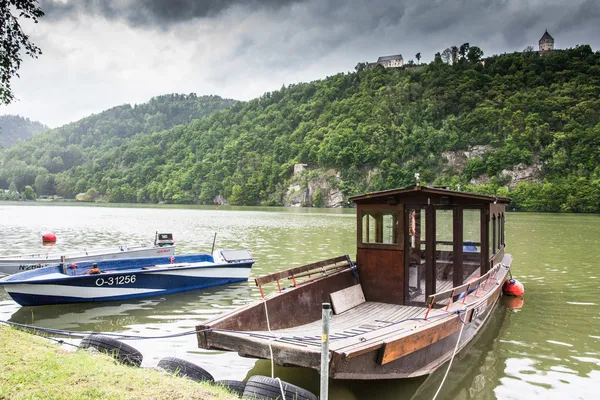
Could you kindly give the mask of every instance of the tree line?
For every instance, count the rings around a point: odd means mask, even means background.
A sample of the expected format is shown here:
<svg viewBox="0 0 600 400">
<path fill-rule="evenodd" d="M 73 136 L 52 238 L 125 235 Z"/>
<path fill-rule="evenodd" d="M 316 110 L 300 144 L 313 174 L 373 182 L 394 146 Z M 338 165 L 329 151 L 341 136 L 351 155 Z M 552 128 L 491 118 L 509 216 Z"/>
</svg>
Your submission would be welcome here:
<svg viewBox="0 0 600 400">
<path fill-rule="evenodd" d="M 481 48 L 466 43 L 437 53 L 432 62 L 420 68 L 356 68 L 356 72 L 338 74 L 319 81 L 290 85 L 247 102 L 236 102 L 215 97 L 192 99 L 172 94 L 135 107 L 121 106 L 20 142 L 0 155 L 0 189 L 14 183 L 19 190 L 30 184 L 38 195 L 58 195 L 71 198 L 82 192 L 114 202 L 214 203 L 216 195 L 225 197 L 231 205 L 281 205 L 292 176 L 294 163 L 304 163 L 314 170 L 336 169 L 340 174 L 339 187 L 346 196 L 414 184 L 414 172 L 419 172 L 424 183 L 511 196 L 514 209 L 536 211 L 600 212 L 600 54 L 586 45 L 548 53 L 524 52 L 484 58 Z M 464 151 L 483 144 L 486 148 L 484 155 L 471 157 L 464 165 L 451 165 L 441 153 Z M 533 181 L 514 184 L 506 173 L 518 165 L 537 165 L 539 172 Z"/>
</svg>

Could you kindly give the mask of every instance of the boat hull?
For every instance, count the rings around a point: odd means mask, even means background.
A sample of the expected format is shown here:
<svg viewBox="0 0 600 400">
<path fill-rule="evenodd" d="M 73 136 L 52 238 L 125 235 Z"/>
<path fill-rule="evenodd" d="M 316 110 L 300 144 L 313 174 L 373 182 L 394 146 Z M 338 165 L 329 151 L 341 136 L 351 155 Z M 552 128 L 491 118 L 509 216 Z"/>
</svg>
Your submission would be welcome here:
<svg viewBox="0 0 600 400">
<path fill-rule="evenodd" d="M 138 246 L 134 248 L 129 248 L 125 246 L 112 248 L 69 253 L 64 255 L 67 261 L 71 263 L 77 263 L 87 261 L 91 261 L 139 258 L 164 257 L 175 256 L 175 246 L 156 247 L 152 246 Z M 0 274 L 10 275 L 25 271 L 41 268 L 60 263 L 62 255 L 56 255 L 40 254 L 38 255 L 6 257 L 0 257 Z"/>
<path fill-rule="evenodd" d="M 492 276 L 481 283 L 482 287 L 466 296 L 464 304 L 461 300 L 452 303 L 448 309 L 436 307 L 429 313 L 426 307 L 416 307 L 375 302 L 366 302 L 333 316 L 330 322 L 330 354 L 329 377 L 336 379 L 371 380 L 411 378 L 430 374 L 451 358 L 460 336 L 459 351 L 475 338 L 485 325 L 502 295 L 502 285 L 509 270 L 511 256 L 507 256 L 502 264 L 494 267 Z M 276 294 L 261 302 L 250 304 L 234 312 L 197 326 L 199 347 L 209 349 L 235 351 L 242 356 L 268 359 L 272 357 L 278 365 L 305 367 L 320 370 L 320 320 L 313 320 L 317 310 L 309 309 L 314 305 L 320 305 L 329 298 L 329 294 L 356 284 L 351 271 L 341 271 L 312 281 L 308 284 Z M 265 330 L 264 308 L 268 309 L 272 333 Z M 284 307 L 294 303 L 297 307 Z"/>
<path fill-rule="evenodd" d="M 33 274 L 38 271 L 29 271 L 4 279 L 0 282 L 10 296 L 20 305 L 27 306 L 106 301 L 129 299 L 155 296 L 238 282 L 247 280 L 254 261 L 217 264 L 207 261 L 192 260 L 193 264 L 185 266 L 165 265 L 124 269 L 93 275 L 64 276 L 59 267 L 51 267 L 43 270 L 48 272 L 37 277 L 11 282 L 17 277 L 24 274 Z M 145 263 L 135 259 L 127 261 L 130 265 Z M 111 261 L 99 262 L 101 268 Z"/>
</svg>

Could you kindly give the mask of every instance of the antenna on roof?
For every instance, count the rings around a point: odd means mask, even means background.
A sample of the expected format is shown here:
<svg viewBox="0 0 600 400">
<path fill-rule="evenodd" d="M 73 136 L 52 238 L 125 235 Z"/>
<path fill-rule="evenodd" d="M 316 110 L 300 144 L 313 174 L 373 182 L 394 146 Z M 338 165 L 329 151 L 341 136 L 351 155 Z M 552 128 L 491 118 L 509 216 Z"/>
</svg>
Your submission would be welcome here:
<svg viewBox="0 0 600 400">
<path fill-rule="evenodd" d="M 417 187 L 420 186 L 420 173 L 416 172 L 414 175 L 414 176 L 416 180 L 416 185 Z"/>
</svg>

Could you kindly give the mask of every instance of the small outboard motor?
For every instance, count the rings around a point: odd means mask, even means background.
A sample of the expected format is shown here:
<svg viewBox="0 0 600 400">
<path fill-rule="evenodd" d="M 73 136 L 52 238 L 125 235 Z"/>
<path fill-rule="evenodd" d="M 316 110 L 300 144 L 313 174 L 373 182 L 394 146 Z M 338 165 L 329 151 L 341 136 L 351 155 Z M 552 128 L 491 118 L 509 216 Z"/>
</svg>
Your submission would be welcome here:
<svg viewBox="0 0 600 400">
<path fill-rule="evenodd" d="M 156 236 L 155 241 L 155 245 L 159 247 L 170 246 L 174 246 L 175 242 L 171 233 L 157 233 Z"/>
</svg>

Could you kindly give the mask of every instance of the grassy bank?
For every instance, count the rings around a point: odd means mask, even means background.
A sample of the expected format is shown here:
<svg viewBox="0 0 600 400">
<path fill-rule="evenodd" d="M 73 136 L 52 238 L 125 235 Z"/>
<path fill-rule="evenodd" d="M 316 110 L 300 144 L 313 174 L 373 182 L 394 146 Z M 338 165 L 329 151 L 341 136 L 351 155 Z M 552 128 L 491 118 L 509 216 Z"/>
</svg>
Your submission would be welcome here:
<svg viewBox="0 0 600 400">
<path fill-rule="evenodd" d="M 200 384 L 187 379 L 172 376 L 160 371 L 144 368 L 135 368 L 121 365 L 108 356 L 81 350 L 71 352 L 65 350 L 59 345 L 37 336 L 0 325 L 0 399 L 18 400 L 23 399 L 141 399 L 232 399 L 236 398 L 224 389 L 206 384 Z"/>
</svg>

